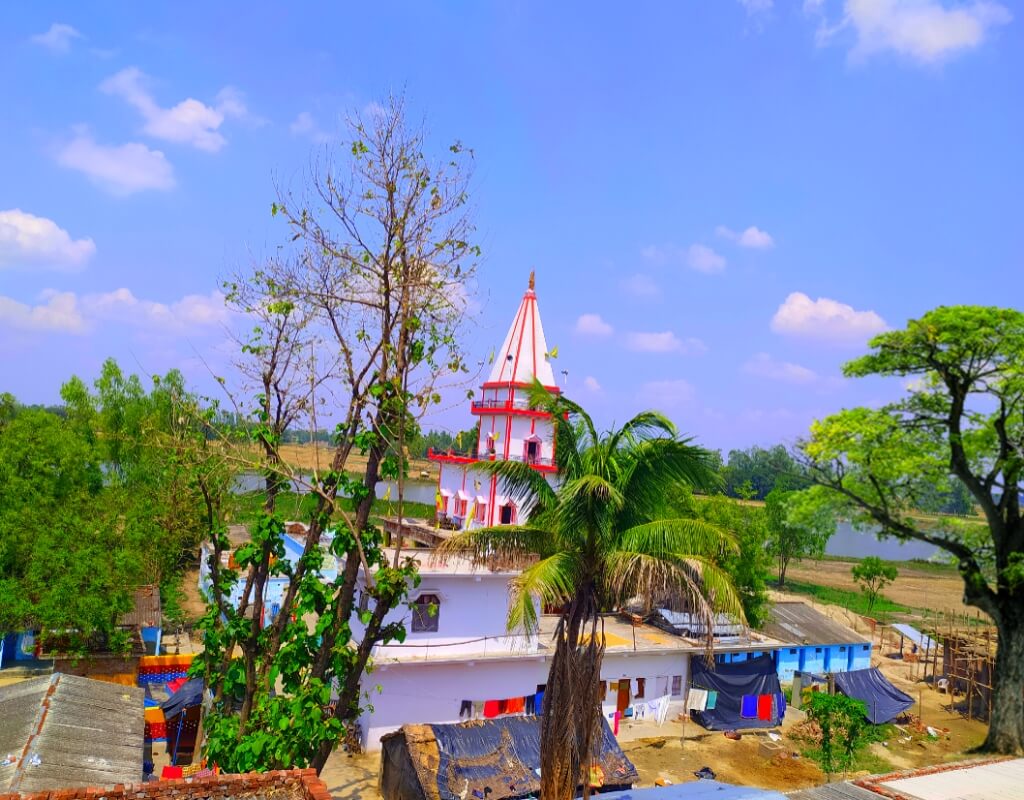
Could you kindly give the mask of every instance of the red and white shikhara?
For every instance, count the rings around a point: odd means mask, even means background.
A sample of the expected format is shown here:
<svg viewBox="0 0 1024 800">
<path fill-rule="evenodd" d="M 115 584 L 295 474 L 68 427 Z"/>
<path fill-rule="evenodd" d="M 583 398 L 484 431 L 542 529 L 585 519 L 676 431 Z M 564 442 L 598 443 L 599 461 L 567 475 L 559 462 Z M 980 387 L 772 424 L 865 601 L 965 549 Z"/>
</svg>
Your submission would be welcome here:
<svg viewBox="0 0 1024 800">
<path fill-rule="evenodd" d="M 430 451 L 429 458 L 439 464 L 437 511 L 462 528 L 517 524 L 528 510 L 520 507 L 504 492 L 502 481 L 474 466 L 485 460 L 513 460 L 527 463 L 553 481 L 556 475 L 553 429 L 549 413 L 529 408 L 527 393 L 535 378 L 551 392 L 558 392 L 538 308 L 532 272 L 529 285 L 502 346 L 495 358 L 488 380 L 482 384 L 480 397 L 471 402 L 471 413 L 479 418 L 476 443 L 469 443 L 468 453 Z"/>
</svg>

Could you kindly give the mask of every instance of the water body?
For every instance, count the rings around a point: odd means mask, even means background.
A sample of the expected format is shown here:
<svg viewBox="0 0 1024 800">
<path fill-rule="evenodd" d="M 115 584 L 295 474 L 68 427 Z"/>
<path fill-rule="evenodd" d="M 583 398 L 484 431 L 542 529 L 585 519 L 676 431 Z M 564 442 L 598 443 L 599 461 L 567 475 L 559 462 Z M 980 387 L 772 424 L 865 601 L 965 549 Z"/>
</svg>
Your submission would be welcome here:
<svg viewBox="0 0 1024 800">
<path fill-rule="evenodd" d="M 878 539 L 875 534 L 878 528 L 857 530 L 849 522 L 840 522 L 826 549 L 827 555 L 862 558 L 873 555 L 886 560 L 904 561 L 914 559 L 928 559 L 940 552 L 938 548 L 927 543 L 914 541 L 902 542 L 894 538 Z"/>
<path fill-rule="evenodd" d="M 416 480 L 408 480 L 405 484 L 405 500 L 420 503 L 431 505 L 435 504 L 436 483 Z M 247 472 L 237 476 L 234 491 L 237 495 L 260 491 L 264 488 L 264 480 L 262 476 L 256 473 Z M 383 498 L 390 489 L 390 499 L 396 502 L 398 494 L 397 486 L 392 482 L 383 482 L 377 483 L 376 492 L 377 498 Z M 303 491 L 304 487 L 299 486 L 293 482 L 292 491 Z"/>
</svg>

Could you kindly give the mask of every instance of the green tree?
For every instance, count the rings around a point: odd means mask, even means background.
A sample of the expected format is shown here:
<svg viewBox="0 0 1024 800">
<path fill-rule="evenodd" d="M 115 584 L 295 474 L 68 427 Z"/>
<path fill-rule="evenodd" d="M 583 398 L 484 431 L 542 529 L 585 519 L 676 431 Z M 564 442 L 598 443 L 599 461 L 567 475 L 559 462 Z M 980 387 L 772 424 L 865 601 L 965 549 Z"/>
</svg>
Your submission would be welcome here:
<svg viewBox="0 0 1024 800">
<path fill-rule="evenodd" d="M 745 618 L 750 626 L 758 628 L 768 621 L 771 605 L 767 593 L 766 576 L 770 563 L 766 546 L 768 527 L 765 509 L 757 505 L 740 503 L 721 494 L 695 496 L 685 486 L 673 493 L 678 502 L 666 509 L 665 516 L 695 517 L 731 533 L 736 539 L 737 549 L 724 549 L 716 561 L 731 577 L 742 602 Z M 672 514 L 670 507 L 678 510 Z"/>
<path fill-rule="evenodd" d="M 745 499 L 764 500 L 773 489 L 795 490 L 807 487 L 810 483 L 802 467 L 783 445 L 776 445 L 770 448 L 754 446 L 746 450 L 731 450 L 726 465 L 721 468 L 725 493 L 730 496 Z"/>
<path fill-rule="evenodd" d="M 864 558 L 857 564 L 852 567 L 851 572 L 854 581 L 860 585 L 860 589 L 866 595 L 868 612 L 870 613 L 878 599 L 882 590 L 896 579 L 898 575 L 898 570 L 896 566 L 883 562 L 878 556 L 870 556 Z"/>
<path fill-rule="evenodd" d="M 466 531 L 446 541 L 441 552 L 466 555 L 483 563 L 497 558 L 526 566 L 512 582 L 508 628 L 536 631 L 539 607 L 562 608 L 545 695 L 541 739 L 541 794 L 550 800 L 570 800 L 582 783 L 601 718 L 598 688 L 604 647 L 601 613 L 637 597 L 687 608 L 707 621 L 709 638 L 715 613 L 723 611 L 742 619 L 742 606 L 729 576 L 714 561 L 723 550 L 736 550 L 735 538 L 711 524 L 691 518 L 659 518 L 665 496 L 680 486 L 707 488 L 715 484 L 705 451 L 680 438 L 671 422 L 656 412 L 641 413 L 618 430 L 601 434 L 580 406 L 548 392 L 535 382 L 529 393 L 529 406 L 549 412 L 555 429 L 558 487 L 552 486 L 542 474 L 521 462 L 483 462 L 483 466 L 503 480 L 507 494 L 530 509 L 525 524 Z"/>
<path fill-rule="evenodd" d="M 816 753 L 823 769 L 829 776 L 848 771 L 853 764 L 857 754 L 868 742 L 865 702 L 840 694 L 814 693 L 805 707 L 808 718 L 816 722 L 821 732 L 820 750 Z"/>
<path fill-rule="evenodd" d="M 303 191 L 280 193 L 270 212 L 286 222 L 289 243 L 278 256 L 229 286 L 229 299 L 261 320 L 243 348 L 254 398 L 238 403 L 243 410 L 254 407 L 245 433 L 260 446 L 261 459 L 254 465 L 271 484 L 290 483 L 306 496 L 298 507 L 310 509 L 299 559 L 284 558 L 284 522 L 272 493 L 250 527 L 251 541 L 236 550 L 237 571 L 222 570 L 220 558 L 231 546 L 221 525 L 211 530 L 211 597 L 203 622 L 204 652 L 194 667 L 214 690 L 213 705 L 206 718 L 206 755 L 231 772 L 308 765 L 320 770 L 342 736 L 356 722 L 370 693 L 361 687 L 374 646 L 405 637 L 404 621 L 388 618 L 418 581 L 415 562 L 402 556 L 400 545 L 386 552 L 384 535 L 371 518 L 375 488 L 382 479 L 398 484 L 391 512 L 403 517 L 407 446 L 418 430 L 418 418 L 441 400 L 436 380 L 466 371 L 457 338 L 466 314 L 465 299 L 479 253 L 468 205 L 469 151 L 455 142 L 441 161 L 427 158 L 424 131 L 407 126 L 402 98 L 392 98 L 385 109 L 365 122 L 357 116 L 350 120 L 350 142 L 315 161 Z M 310 476 L 292 470 L 278 450 L 289 424 L 305 421 L 315 431 L 318 413 L 338 421 L 324 465 Z M 262 588 L 270 578 L 286 579 L 278 615 L 261 627 Z M 359 476 L 349 472 L 354 454 L 365 456 Z M 336 578 L 326 576 L 325 559 L 338 562 Z"/>
<path fill-rule="evenodd" d="M 778 570 L 778 584 L 784 587 L 788 566 L 793 559 L 816 558 L 823 556 L 829 539 L 835 533 L 836 519 L 828 499 L 814 489 L 791 491 L 775 488 L 767 495 L 765 509 L 768 522 L 767 551 L 776 559 Z"/>
<path fill-rule="evenodd" d="M 852 408 L 815 423 L 803 448 L 815 480 L 833 490 L 855 521 L 880 525 L 885 535 L 931 543 L 955 557 L 964 585 L 964 600 L 990 616 L 999 632 L 993 710 L 985 747 L 1004 754 L 1024 752 L 1024 518 L 1020 512 L 1024 477 L 1024 312 L 990 307 L 956 306 L 936 308 L 902 329 L 881 334 L 871 341 L 872 352 L 845 365 L 846 376 L 913 376 L 906 397 L 878 409 Z M 964 483 L 985 522 L 949 520 L 925 525 L 912 512 L 934 490 L 951 491 L 953 478 Z"/>
</svg>

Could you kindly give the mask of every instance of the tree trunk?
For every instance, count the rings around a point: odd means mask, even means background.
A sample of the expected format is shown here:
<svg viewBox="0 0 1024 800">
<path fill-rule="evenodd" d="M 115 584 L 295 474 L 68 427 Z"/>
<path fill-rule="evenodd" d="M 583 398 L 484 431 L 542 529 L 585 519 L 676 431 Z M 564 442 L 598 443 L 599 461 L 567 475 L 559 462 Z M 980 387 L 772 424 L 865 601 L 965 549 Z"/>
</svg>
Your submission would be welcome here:
<svg viewBox="0 0 1024 800">
<path fill-rule="evenodd" d="M 1017 591 L 1001 604 L 998 622 L 998 645 L 993 678 L 994 685 L 991 715 L 988 734 L 982 749 L 1008 755 L 1021 755 L 1024 751 L 1024 600 Z"/>
<path fill-rule="evenodd" d="M 779 564 L 779 587 L 783 587 L 785 585 L 785 581 L 788 564 L 789 559 L 780 557 Z"/>
<path fill-rule="evenodd" d="M 556 630 L 556 646 L 545 690 L 541 732 L 541 796 L 548 800 L 573 800 L 579 785 L 584 785 L 584 795 L 589 796 L 589 768 L 594 755 L 595 745 L 599 746 L 601 715 L 598 690 L 603 652 L 603 631 L 599 630 L 598 606 L 593 586 L 581 590 Z"/>
</svg>

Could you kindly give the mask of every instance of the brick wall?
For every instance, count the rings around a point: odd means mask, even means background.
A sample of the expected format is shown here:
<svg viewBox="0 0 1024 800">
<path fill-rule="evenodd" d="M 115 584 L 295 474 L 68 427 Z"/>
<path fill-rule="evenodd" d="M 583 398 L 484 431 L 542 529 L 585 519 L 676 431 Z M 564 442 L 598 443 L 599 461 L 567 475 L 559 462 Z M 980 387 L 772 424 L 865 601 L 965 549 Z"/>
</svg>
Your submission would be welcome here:
<svg viewBox="0 0 1024 800">
<path fill-rule="evenodd" d="M 111 789 L 89 788 L 61 789 L 21 794 L 16 793 L 0 794 L 0 800 L 239 800 L 260 795 L 297 800 L 331 800 L 330 793 L 313 768 L 215 776 L 197 779 L 178 779 L 126 785 L 118 785 Z"/>
</svg>

